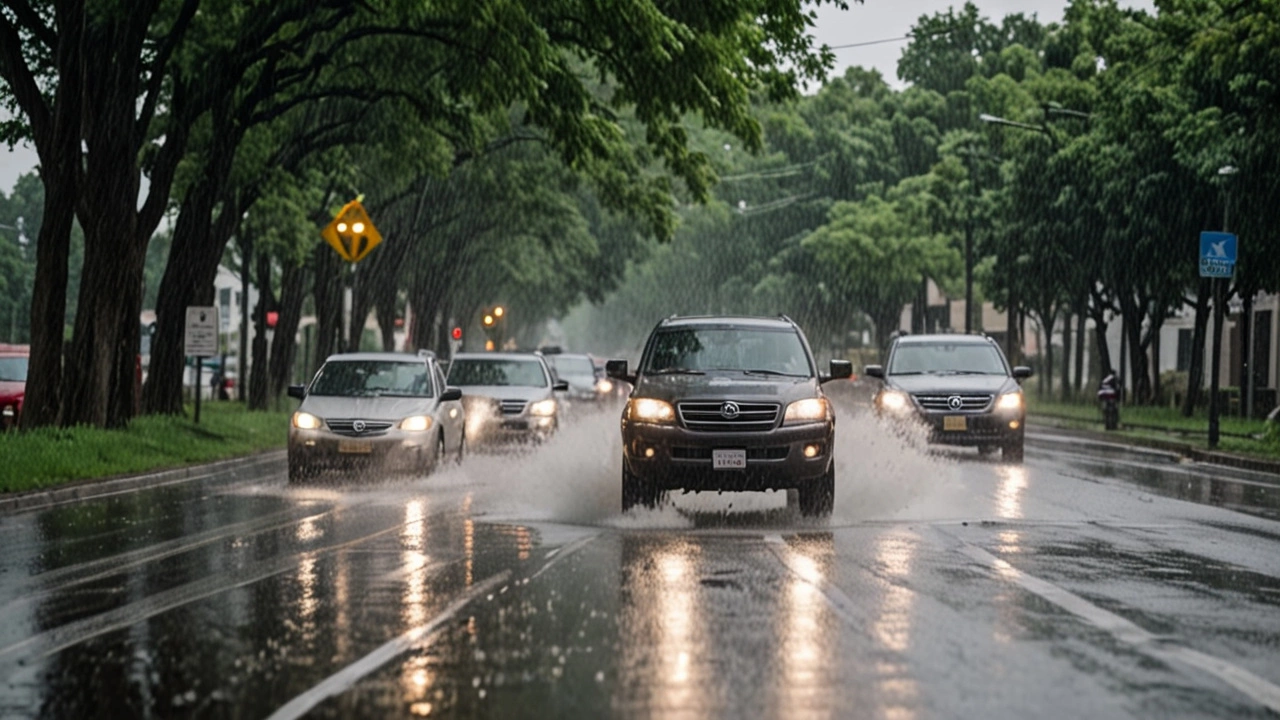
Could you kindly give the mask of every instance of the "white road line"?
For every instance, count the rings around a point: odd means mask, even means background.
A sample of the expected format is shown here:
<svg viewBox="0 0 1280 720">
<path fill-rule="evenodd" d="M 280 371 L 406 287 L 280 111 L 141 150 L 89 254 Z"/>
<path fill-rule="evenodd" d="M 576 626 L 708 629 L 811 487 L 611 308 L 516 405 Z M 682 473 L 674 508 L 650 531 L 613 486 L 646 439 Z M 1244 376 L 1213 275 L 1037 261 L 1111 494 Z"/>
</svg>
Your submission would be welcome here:
<svg viewBox="0 0 1280 720">
<path fill-rule="evenodd" d="M 997 575 L 1014 583 L 1113 635 L 1144 653 L 1161 660 L 1176 660 L 1212 675 L 1272 711 L 1280 714 L 1280 687 L 1230 662 L 1168 642 L 1124 618 L 1094 605 L 1078 595 L 1044 580 L 1029 575 L 1015 568 L 1007 562 L 972 544 L 964 543 L 959 547 L 962 553 L 993 570 Z"/>
<path fill-rule="evenodd" d="M 837 586 L 820 577 L 814 577 L 813 572 L 797 566 L 789 554 L 787 545 L 781 535 L 772 534 L 764 536 L 764 540 L 769 550 L 787 570 L 798 579 L 818 591 L 828 602 L 838 617 L 845 623 L 855 627 L 862 625 L 863 621 L 859 613 L 859 606 Z"/>
<path fill-rule="evenodd" d="M 475 585 L 428 622 L 409 631 L 385 643 L 362 658 L 340 670 L 290 701 L 270 715 L 268 720 L 296 719 L 313 709 L 322 701 L 350 689 L 354 684 L 400 655 L 412 649 L 463 610 L 474 600 L 489 593 L 493 588 L 507 580 L 512 572 L 506 570 Z"/>
</svg>

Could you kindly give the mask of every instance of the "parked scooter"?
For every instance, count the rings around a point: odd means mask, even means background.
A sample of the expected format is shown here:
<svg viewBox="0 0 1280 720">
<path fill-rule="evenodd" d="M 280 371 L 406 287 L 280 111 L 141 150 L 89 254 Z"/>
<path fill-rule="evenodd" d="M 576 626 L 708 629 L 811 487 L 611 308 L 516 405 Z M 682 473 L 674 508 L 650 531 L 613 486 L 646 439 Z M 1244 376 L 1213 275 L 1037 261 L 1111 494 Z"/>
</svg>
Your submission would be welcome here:
<svg viewBox="0 0 1280 720">
<path fill-rule="evenodd" d="M 1118 377 L 1112 371 L 1108 371 L 1103 378 L 1097 391 L 1097 396 L 1102 411 L 1105 429 L 1110 431 L 1118 428 L 1120 420 L 1119 415 L 1120 393 Z"/>
</svg>

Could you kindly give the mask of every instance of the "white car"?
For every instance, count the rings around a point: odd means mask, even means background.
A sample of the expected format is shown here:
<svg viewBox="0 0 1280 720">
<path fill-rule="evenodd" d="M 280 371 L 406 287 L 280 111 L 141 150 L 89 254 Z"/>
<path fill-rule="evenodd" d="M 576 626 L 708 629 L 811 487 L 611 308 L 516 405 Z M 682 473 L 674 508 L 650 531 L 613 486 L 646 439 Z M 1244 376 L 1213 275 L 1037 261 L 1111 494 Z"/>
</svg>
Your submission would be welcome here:
<svg viewBox="0 0 1280 720">
<path fill-rule="evenodd" d="M 289 481 L 296 483 L 310 478 L 324 470 L 397 471 L 424 475 L 434 471 L 449 456 L 461 462 L 466 446 L 466 421 L 461 389 L 449 387 L 434 355 L 425 351 L 416 355 L 404 353 L 350 353 L 329 356 L 308 386 L 290 386 L 288 394 L 303 401 L 291 418 L 288 441 Z"/>
<path fill-rule="evenodd" d="M 456 353 L 450 363 L 449 383 L 462 389 L 468 420 L 467 435 L 476 444 L 495 444 L 545 441 L 558 429 L 562 403 L 556 394 L 569 391 L 568 383 L 556 378 L 541 354 L 529 352 Z"/>
</svg>

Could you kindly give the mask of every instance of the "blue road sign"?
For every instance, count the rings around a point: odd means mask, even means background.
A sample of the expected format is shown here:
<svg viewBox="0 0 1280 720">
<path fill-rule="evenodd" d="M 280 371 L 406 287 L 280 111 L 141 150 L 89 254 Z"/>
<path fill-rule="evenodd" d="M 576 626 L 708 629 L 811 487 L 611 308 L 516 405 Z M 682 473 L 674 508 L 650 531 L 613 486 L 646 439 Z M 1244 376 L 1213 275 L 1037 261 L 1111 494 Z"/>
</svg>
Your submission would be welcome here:
<svg viewBox="0 0 1280 720">
<path fill-rule="evenodd" d="M 1237 258 L 1237 235 L 1230 233 L 1205 231 L 1200 234 L 1199 277 L 1219 277 L 1228 278 L 1232 275 Z"/>
</svg>

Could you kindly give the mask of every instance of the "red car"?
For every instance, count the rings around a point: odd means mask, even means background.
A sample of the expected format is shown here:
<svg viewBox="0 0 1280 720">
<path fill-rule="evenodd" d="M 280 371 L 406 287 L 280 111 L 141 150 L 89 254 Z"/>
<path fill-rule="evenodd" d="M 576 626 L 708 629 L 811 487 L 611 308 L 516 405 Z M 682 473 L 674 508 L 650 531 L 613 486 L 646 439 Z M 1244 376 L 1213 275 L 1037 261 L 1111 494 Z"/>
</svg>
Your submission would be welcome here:
<svg viewBox="0 0 1280 720">
<path fill-rule="evenodd" d="M 18 345 L 0 344 L 0 429 L 7 429 L 16 426 L 21 411 L 25 390 L 30 350 L 28 345 Z"/>
</svg>

